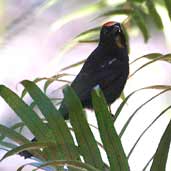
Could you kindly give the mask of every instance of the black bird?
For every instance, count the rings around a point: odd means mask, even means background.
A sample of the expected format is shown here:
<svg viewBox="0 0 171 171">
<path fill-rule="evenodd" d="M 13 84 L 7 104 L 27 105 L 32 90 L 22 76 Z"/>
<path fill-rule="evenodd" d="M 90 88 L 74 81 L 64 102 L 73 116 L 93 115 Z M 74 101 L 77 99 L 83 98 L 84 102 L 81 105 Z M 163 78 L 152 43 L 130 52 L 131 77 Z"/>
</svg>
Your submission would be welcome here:
<svg viewBox="0 0 171 171">
<path fill-rule="evenodd" d="M 102 27 L 100 34 L 100 39 L 99 43 L 97 47 L 89 56 L 85 62 L 81 70 L 75 79 L 71 84 L 72 89 L 73 88 L 80 99 L 84 108 L 92 108 L 91 97 L 91 92 L 94 87 L 98 85 L 103 92 L 105 97 L 108 104 L 109 105 L 115 101 L 120 95 L 123 89 L 129 74 L 129 66 L 128 61 L 129 63 L 128 52 L 125 37 L 122 29 L 120 24 L 112 21 L 105 23 Z M 65 119 L 69 119 L 68 111 L 63 101 L 60 106 L 59 110 Z"/>
<path fill-rule="evenodd" d="M 72 81 L 71 87 L 73 88 L 80 99 L 84 108 L 92 108 L 91 97 L 91 92 L 94 87 L 98 85 L 103 92 L 105 97 L 108 104 L 109 105 L 115 101 L 120 95 L 123 89 L 129 74 L 129 66 L 128 61 L 129 63 L 128 52 L 125 37 L 120 24 L 112 21 L 113 22 L 108 22 L 103 25 L 100 34 L 100 39 L 99 43 L 97 47 L 89 56 L 83 66 L 81 70 L 73 82 Z M 63 101 L 59 109 L 60 112 L 66 120 L 69 119 L 68 110 Z M 22 152 L 18 153 L 26 158 L 29 158 L 33 155 L 27 151 Z M 35 137 L 32 141 L 36 141 Z"/>
</svg>

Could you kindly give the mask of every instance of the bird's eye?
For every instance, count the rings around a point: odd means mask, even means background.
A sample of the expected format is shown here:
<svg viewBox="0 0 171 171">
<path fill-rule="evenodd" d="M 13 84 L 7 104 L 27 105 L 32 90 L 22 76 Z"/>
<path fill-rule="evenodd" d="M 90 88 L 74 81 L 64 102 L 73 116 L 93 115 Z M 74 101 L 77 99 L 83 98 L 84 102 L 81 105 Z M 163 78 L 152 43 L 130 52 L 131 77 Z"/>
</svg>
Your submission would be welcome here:
<svg viewBox="0 0 171 171">
<path fill-rule="evenodd" d="M 108 33 L 108 31 L 105 27 L 102 32 L 104 35 Z"/>
<path fill-rule="evenodd" d="M 106 27 L 105 27 L 103 31 L 104 34 L 109 34 L 112 30 L 112 28 Z"/>
<path fill-rule="evenodd" d="M 115 32 L 121 32 L 121 29 L 120 24 L 115 24 L 113 29 L 114 29 Z"/>
</svg>

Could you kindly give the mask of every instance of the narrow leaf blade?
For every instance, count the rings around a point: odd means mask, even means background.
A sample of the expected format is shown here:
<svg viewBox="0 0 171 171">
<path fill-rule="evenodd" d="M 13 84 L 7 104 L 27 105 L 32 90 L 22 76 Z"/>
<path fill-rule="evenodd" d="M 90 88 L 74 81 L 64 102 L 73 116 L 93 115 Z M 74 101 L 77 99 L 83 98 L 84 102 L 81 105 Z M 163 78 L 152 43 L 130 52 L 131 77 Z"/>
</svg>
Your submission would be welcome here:
<svg viewBox="0 0 171 171">
<path fill-rule="evenodd" d="M 125 154 L 122 146 L 121 141 L 113 125 L 113 123 L 111 115 L 109 111 L 108 110 L 107 104 L 105 100 L 104 96 L 100 90 L 99 89 L 97 90 L 93 90 L 92 96 L 92 100 L 93 106 L 95 110 L 97 120 L 101 138 L 104 146 L 104 148 L 107 154 L 110 165 L 110 169 L 112 170 L 123 171 L 129 171 L 129 168 L 128 161 Z"/>
<path fill-rule="evenodd" d="M 164 171 L 166 167 L 166 165 L 169 149 L 171 141 L 171 119 L 161 139 L 156 152 L 154 156 L 154 157 L 151 168 L 150 167 L 150 171 L 162 171 L 162 170 Z"/>
<path fill-rule="evenodd" d="M 165 2 L 166 7 L 169 15 L 171 21 L 171 1 L 169 0 L 164 0 Z"/>
<path fill-rule="evenodd" d="M 150 16 L 153 18 L 154 22 L 159 29 L 163 29 L 163 24 L 160 16 L 157 11 L 153 0 L 146 0 L 146 5 L 148 9 Z"/>
<path fill-rule="evenodd" d="M 60 159 L 65 159 L 65 157 L 68 159 L 74 159 L 78 158 L 78 154 L 72 137 L 68 127 L 62 116 L 57 110 L 50 100 L 40 89 L 35 83 L 27 80 L 26 80 L 22 82 L 28 92 L 34 100 L 37 105 L 46 119 L 47 119 L 49 128 L 51 128 L 52 132 L 56 142 L 58 150 L 58 157 L 62 158 Z"/>
<path fill-rule="evenodd" d="M 50 130 L 44 125 L 42 121 L 38 116 L 24 101 L 8 88 L 2 85 L 0 85 L 0 95 L 7 103 L 16 113 L 21 119 L 28 127 L 35 136 L 39 138 L 38 139 L 45 141 L 51 139 L 53 139 Z"/>
<path fill-rule="evenodd" d="M 146 42 L 147 42 L 149 38 L 149 33 L 147 27 L 145 23 L 144 17 L 143 16 L 139 10 L 135 5 L 134 7 L 134 11 L 132 15 L 133 19 L 139 28 L 143 35 L 145 43 Z"/>
<path fill-rule="evenodd" d="M 78 98 L 74 92 L 71 87 L 66 87 L 64 90 L 64 92 L 65 98 L 64 98 L 66 106 L 68 107 L 69 111 L 69 115 L 70 121 L 73 127 L 79 147 L 80 151 L 84 158 L 85 162 L 86 162 L 97 168 L 101 170 L 104 170 L 104 166 L 98 147 L 87 121 L 84 114 L 81 103 Z"/>
</svg>

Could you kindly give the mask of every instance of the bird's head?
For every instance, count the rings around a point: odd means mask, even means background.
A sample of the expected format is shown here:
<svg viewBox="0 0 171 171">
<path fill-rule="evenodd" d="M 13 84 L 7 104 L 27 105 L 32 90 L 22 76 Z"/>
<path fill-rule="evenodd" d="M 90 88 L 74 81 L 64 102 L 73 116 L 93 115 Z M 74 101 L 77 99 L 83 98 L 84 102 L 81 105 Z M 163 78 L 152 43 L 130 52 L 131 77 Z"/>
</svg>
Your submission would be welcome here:
<svg viewBox="0 0 171 171">
<path fill-rule="evenodd" d="M 100 35 L 100 43 L 108 46 L 112 46 L 118 48 L 126 48 L 126 42 L 124 34 L 122 29 L 120 23 L 115 22 L 111 21 L 106 23 L 102 26 L 102 27 Z"/>
</svg>

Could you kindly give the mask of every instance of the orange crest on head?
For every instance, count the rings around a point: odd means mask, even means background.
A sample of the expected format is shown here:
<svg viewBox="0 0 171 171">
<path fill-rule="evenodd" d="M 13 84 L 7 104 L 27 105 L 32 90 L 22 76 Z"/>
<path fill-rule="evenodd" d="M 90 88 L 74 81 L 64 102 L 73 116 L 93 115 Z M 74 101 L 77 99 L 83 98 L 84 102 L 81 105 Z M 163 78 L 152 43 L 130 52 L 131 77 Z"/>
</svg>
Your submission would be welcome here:
<svg viewBox="0 0 171 171">
<path fill-rule="evenodd" d="M 112 26 L 117 23 L 113 21 L 110 21 L 104 24 L 103 25 L 103 26 L 108 27 Z"/>
</svg>

